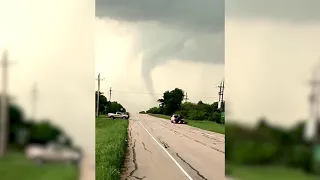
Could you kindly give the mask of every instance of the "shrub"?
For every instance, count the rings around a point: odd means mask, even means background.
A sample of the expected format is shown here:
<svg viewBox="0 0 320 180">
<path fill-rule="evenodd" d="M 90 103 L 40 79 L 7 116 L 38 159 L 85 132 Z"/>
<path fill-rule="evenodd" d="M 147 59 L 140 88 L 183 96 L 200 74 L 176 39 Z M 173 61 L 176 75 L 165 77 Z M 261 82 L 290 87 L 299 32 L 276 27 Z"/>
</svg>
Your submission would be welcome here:
<svg viewBox="0 0 320 180">
<path fill-rule="evenodd" d="M 205 120 L 207 119 L 206 112 L 202 111 L 192 110 L 188 113 L 188 119 L 197 120 Z"/>
</svg>

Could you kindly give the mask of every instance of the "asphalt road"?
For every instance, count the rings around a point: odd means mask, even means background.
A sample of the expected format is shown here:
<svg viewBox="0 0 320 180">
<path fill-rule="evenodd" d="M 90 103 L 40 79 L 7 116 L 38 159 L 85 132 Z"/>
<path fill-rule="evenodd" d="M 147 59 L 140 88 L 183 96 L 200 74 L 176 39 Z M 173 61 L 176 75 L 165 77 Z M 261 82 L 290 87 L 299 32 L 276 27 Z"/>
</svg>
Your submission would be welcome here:
<svg viewBox="0 0 320 180">
<path fill-rule="evenodd" d="M 79 180 L 94 180 L 95 178 L 95 155 L 91 153 L 84 153 L 84 155 L 80 165 L 80 169 Z"/>
<path fill-rule="evenodd" d="M 131 180 L 141 179 L 148 180 L 221 180 L 225 180 L 225 152 L 224 154 L 225 140 L 224 135 L 206 131 L 186 125 L 172 124 L 167 120 L 146 115 L 139 114 L 131 118 L 129 124 L 129 151 L 126 160 L 126 169 L 122 176 L 122 179 Z"/>
</svg>

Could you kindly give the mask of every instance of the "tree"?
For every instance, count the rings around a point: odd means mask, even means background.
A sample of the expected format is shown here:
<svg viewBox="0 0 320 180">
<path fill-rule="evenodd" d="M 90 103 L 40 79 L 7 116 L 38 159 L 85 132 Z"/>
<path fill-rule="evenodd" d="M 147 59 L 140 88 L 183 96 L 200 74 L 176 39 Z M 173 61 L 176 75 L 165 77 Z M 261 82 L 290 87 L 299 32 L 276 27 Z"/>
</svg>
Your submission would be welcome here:
<svg viewBox="0 0 320 180">
<path fill-rule="evenodd" d="M 164 92 L 163 97 L 163 99 L 159 99 L 158 102 L 161 102 L 163 110 L 164 110 L 164 114 L 169 115 L 170 115 L 176 111 L 180 110 L 182 102 L 184 97 L 184 93 L 182 89 L 177 88 L 173 89 L 175 90 L 169 91 Z"/>
<path fill-rule="evenodd" d="M 113 102 L 108 101 L 106 97 L 103 94 L 103 92 L 100 92 L 99 101 L 99 113 L 105 114 L 110 113 L 114 113 L 118 111 L 122 112 L 126 112 L 126 109 L 119 103 L 115 101 Z M 97 103 L 97 96 L 98 92 L 96 90 L 95 95 L 95 103 L 96 101 L 95 107 Z"/>
<path fill-rule="evenodd" d="M 57 141 L 59 136 L 63 134 L 63 132 L 58 128 L 51 124 L 49 120 L 45 120 L 40 122 L 32 124 L 30 131 L 30 137 L 29 141 L 30 143 L 34 143 L 45 144 L 51 141 Z"/>
<path fill-rule="evenodd" d="M 107 112 L 107 110 L 109 103 L 107 99 L 103 94 L 103 92 L 98 93 L 100 94 L 99 97 L 99 114 L 102 113 L 106 114 Z M 96 90 L 95 95 L 95 110 L 97 107 L 96 105 L 97 103 L 98 92 Z"/>
<path fill-rule="evenodd" d="M 113 112 L 111 113 L 120 112 L 126 112 L 126 109 L 119 103 L 115 101 L 116 102 L 110 102 L 109 106 L 107 107 L 109 108 L 108 112 Z"/>
</svg>

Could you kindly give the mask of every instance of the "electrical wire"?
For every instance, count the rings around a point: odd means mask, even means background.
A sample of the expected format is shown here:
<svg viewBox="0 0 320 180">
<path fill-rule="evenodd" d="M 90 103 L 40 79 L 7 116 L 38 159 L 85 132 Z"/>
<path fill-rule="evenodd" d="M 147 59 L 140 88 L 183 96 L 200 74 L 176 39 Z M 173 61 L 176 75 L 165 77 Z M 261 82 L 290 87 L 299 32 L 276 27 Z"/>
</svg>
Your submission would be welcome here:
<svg viewBox="0 0 320 180">
<path fill-rule="evenodd" d="M 112 92 L 119 93 L 123 93 L 134 94 L 149 95 L 156 95 L 161 96 L 164 94 L 162 93 L 155 93 L 139 92 L 126 91 L 116 90 L 112 90 Z M 200 96 L 191 96 L 194 97 L 198 98 L 211 99 L 217 99 L 217 97 L 211 96 L 213 97 L 207 96 L 208 97 L 204 96 L 206 97 Z"/>
</svg>

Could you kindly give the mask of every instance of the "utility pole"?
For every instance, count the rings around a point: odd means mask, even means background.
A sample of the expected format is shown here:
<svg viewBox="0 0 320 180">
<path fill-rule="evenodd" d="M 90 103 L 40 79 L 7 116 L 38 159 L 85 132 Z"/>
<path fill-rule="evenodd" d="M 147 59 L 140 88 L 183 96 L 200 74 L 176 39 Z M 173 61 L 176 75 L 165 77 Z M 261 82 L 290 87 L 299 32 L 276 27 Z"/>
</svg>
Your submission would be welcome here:
<svg viewBox="0 0 320 180">
<path fill-rule="evenodd" d="M 189 94 L 185 93 L 185 98 L 184 99 L 187 103 L 189 99 L 188 96 L 188 95 Z"/>
<path fill-rule="evenodd" d="M 221 109 L 222 107 L 222 103 L 224 103 L 224 81 L 222 81 L 218 87 L 219 87 L 219 93 L 217 94 L 219 94 L 218 109 Z"/>
<path fill-rule="evenodd" d="M 309 140 L 313 145 L 313 160 L 314 162 L 312 167 L 314 171 L 318 174 L 320 173 L 320 168 L 319 170 L 320 162 L 320 158 L 319 160 L 320 154 L 320 130 L 319 132 L 320 124 L 319 122 L 320 118 L 320 70 L 320 66 L 317 66 L 314 70 L 312 76 L 311 83 L 310 81 L 311 87 L 311 93 L 309 97 L 310 107 L 310 120 L 307 122 L 305 132 L 305 136 L 306 140 Z"/>
<path fill-rule="evenodd" d="M 221 101 L 224 102 L 224 90 L 225 86 L 224 85 L 224 81 L 222 81 L 222 85 L 221 94 Z"/>
<path fill-rule="evenodd" d="M 6 51 L 4 51 L 2 55 L 2 60 L 1 64 L 2 68 L 2 85 L 1 104 L 1 109 L 0 113 L 1 119 L 0 117 L 1 122 L 0 127 L 1 128 L 0 135 L 0 156 L 3 156 L 5 153 L 7 145 L 7 131 L 9 127 L 8 120 L 8 104 L 7 100 L 8 100 L 7 94 L 8 76 L 8 64 L 9 66 L 8 57 L 8 52 Z"/>
<path fill-rule="evenodd" d="M 36 108 L 38 97 L 38 90 L 37 83 L 33 83 L 35 84 L 33 85 L 31 95 L 32 93 L 31 102 L 31 107 L 32 109 L 31 114 L 32 112 L 31 117 L 34 121 L 36 113 Z"/>
<path fill-rule="evenodd" d="M 109 102 L 111 102 L 112 89 L 110 86 L 109 93 Z"/>
<path fill-rule="evenodd" d="M 98 86 L 97 95 L 96 110 L 96 117 L 100 116 L 99 115 L 99 104 L 100 90 L 100 81 L 101 81 L 105 78 L 101 79 L 100 76 L 100 72 L 98 75 L 97 81 L 98 79 Z"/>
</svg>

